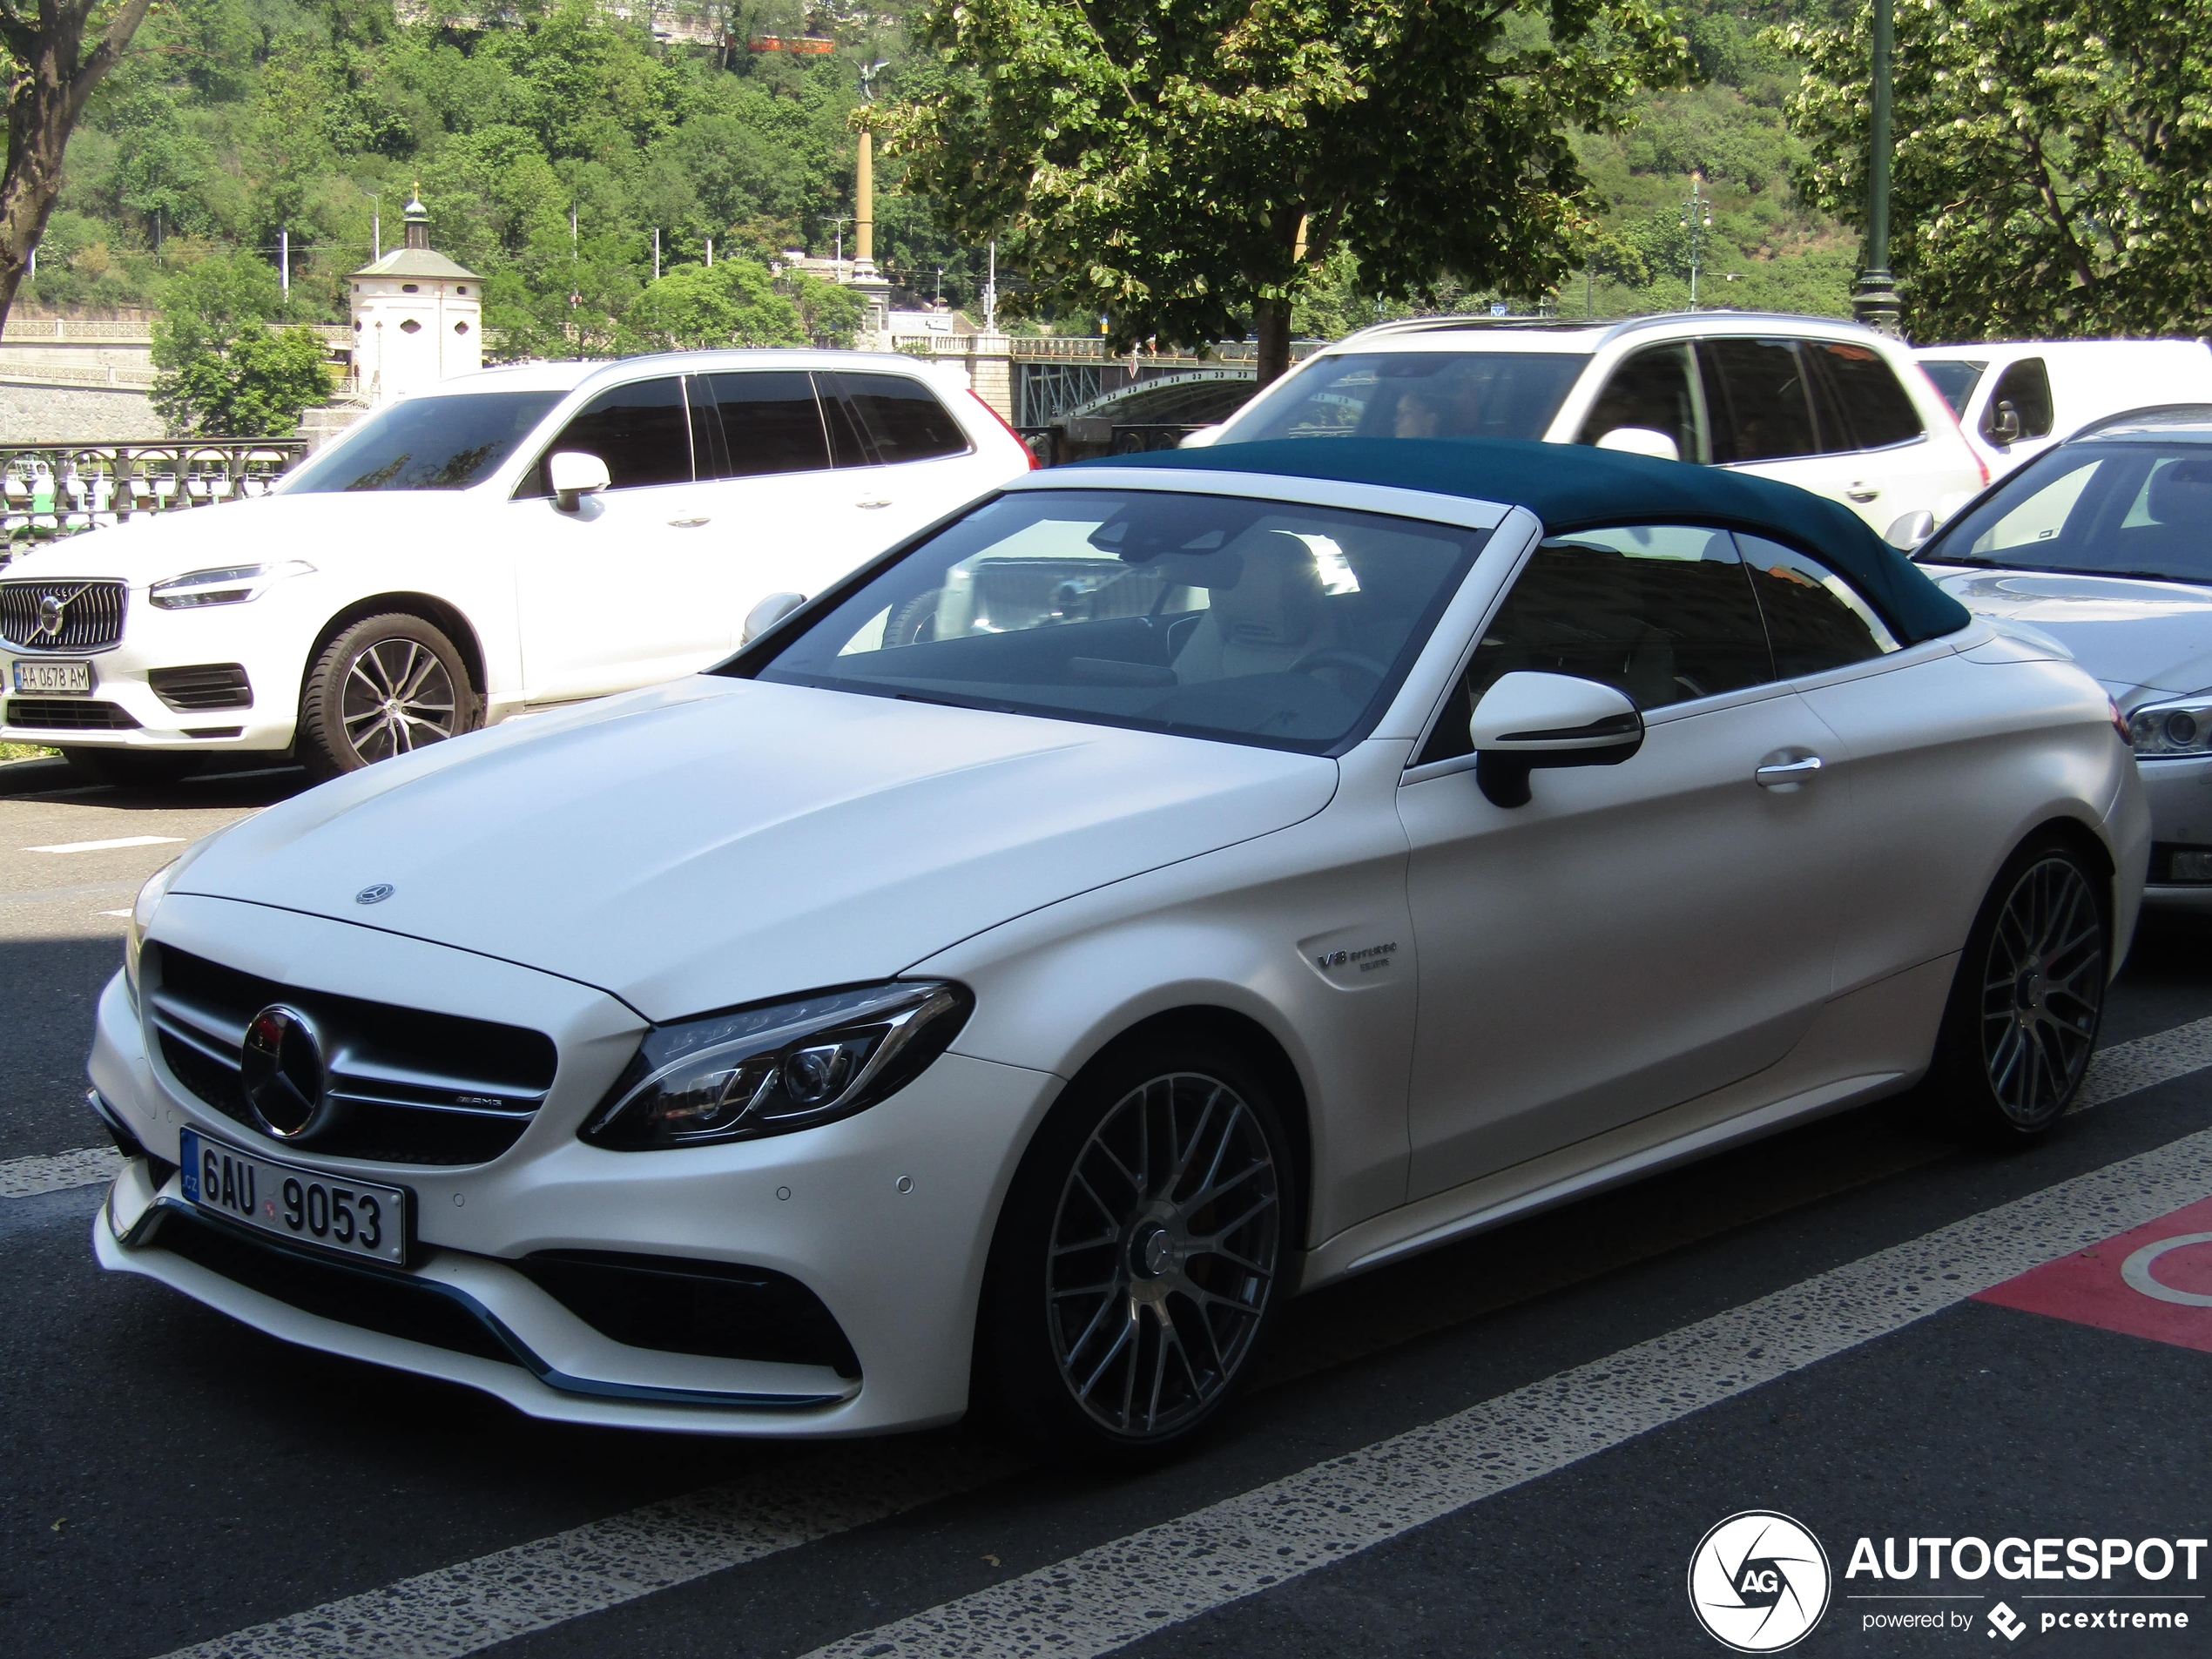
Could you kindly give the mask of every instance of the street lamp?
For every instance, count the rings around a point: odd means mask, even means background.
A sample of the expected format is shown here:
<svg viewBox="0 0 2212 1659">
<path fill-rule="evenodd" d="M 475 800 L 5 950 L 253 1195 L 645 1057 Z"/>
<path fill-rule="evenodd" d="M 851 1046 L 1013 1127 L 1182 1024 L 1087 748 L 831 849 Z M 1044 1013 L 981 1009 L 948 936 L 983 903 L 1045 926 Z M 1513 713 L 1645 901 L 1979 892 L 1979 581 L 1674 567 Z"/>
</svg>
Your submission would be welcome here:
<svg viewBox="0 0 2212 1659">
<path fill-rule="evenodd" d="M 1704 178 L 1702 169 L 1694 169 L 1691 175 L 1692 194 L 1683 206 L 1682 223 L 1689 232 L 1689 310 L 1696 312 L 1698 303 L 1698 289 L 1703 233 L 1710 229 L 1713 221 L 1710 200 L 1702 194 Z"/>
<path fill-rule="evenodd" d="M 1866 264 L 1852 299 L 1858 320 L 1886 334 L 1898 334 L 1898 301 L 1890 266 L 1890 207 L 1892 140 L 1892 87 L 1893 0 L 1874 0 L 1871 77 L 1872 94 L 1867 206 Z"/>
</svg>

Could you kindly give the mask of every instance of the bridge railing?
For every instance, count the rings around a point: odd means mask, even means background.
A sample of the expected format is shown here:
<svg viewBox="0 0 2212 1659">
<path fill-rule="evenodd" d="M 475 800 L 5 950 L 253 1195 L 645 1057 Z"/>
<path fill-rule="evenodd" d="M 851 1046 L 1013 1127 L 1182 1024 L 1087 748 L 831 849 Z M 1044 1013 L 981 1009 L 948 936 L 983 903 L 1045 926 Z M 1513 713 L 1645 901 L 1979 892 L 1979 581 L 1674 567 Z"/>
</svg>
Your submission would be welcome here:
<svg viewBox="0 0 2212 1659">
<path fill-rule="evenodd" d="M 893 336 L 891 345 L 895 353 L 927 357 L 1009 357 L 1017 361 L 1097 363 L 1182 364 L 1195 366 L 1254 367 L 1258 347 L 1254 341 L 1232 341 L 1217 344 L 1206 354 L 1182 348 L 1113 350 L 1104 339 L 1084 336 L 1022 336 L 930 334 Z M 1299 341 L 1291 346 L 1291 361 L 1300 361 L 1322 347 L 1322 342 Z"/>
<path fill-rule="evenodd" d="M 0 561 L 24 546 L 148 515 L 185 510 L 264 494 L 308 451 L 306 439 L 183 440 L 145 443 L 0 445 Z"/>
</svg>

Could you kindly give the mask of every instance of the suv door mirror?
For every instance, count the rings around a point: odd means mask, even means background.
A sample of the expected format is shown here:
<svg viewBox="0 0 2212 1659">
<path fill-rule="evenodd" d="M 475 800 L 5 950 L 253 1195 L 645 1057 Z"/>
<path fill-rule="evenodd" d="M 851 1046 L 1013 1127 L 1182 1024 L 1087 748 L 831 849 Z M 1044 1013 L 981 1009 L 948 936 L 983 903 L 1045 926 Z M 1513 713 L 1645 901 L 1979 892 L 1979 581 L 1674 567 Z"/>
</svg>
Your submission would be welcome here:
<svg viewBox="0 0 2212 1659">
<path fill-rule="evenodd" d="M 610 479 L 605 462 L 597 455 L 574 451 L 561 451 L 551 455 L 547 462 L 548 479 L 559 510 L 571 514 L 578 510 L 582 496 L 602 492 L 610 488 Z"/>
<path fill-rule="evenodd" d="M 765 596 L 754 605 L 745 618 L 738 644 L 742 647 L 759 637 L 806 603 L 806 596 L 793 592 L 781 591 Z"/>
<path fill-rule="evenodd" d="M 1896 518 L 1884 533 L 1884 540 L 1901 551 L 1911 552 L 1925 543 L 1933 534 L 1935 524 L 1933 514 L 1928 509 L 1917 509 Z"/>
<path fill-rule="evenodd" d="M 1985 421 L 1985 431 L 1991 442 L 2000 447 L 2009 447 L 2022 436 L 2022 422 L 2016 406 L 2009 400 L 2000 400 L 1993 405 Z"/>
<path fill-rule="evenodd" d="M 1676 462 L 1681 460 L 1679 446 L 1673 437 L 1652 428 L 1630 426 L 1615 428 L 1599 438 L 1594 447 L 1601 449 L 1639 455 Z"/>
<path fill-rule="evenodd" d="M 1521 671 L 1506 673 L 1488 688 L 1473 711 L 1468 729 L 1477 759 L 1477 781 L 1487 799 L 1498 807 L 1518 807 L 1531 799 L 1529 778 L 1532 769 L 1618 765 L 1637 753 L 1644 737 L 1644 723 L 1634 701 L 1617 689 L 1590 680 L 1554 673 Z"/>
</svg>

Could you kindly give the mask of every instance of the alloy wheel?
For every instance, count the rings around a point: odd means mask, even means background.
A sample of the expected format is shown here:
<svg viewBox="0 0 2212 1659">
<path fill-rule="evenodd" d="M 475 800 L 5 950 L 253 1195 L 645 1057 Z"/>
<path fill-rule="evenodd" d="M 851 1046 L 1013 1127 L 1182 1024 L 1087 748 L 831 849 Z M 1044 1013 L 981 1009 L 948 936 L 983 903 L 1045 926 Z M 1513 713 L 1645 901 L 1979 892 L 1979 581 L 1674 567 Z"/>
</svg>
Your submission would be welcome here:
<svg viewBox="0 0 2212 1659">
<path fill-rule="evenodd" d="M 341 699 L 341 718 L 347 739 L 364 762 L 374 763 L 453 736 L 458 716 L 453 681 L 440 657 L 419 641 L 392 637 L 361 650 L 347 669 Z"/>
<path fill-rule="evenodd" d="M 1140 1442 L 1170 1435 L 1205 1414 L 1235 1379 L 1259 1331 L 1279 1265 L 1282 1211 L 1277 1164 L 1267 1136 L 1252 1108 L 1227 1083 L 1199 1073 L 1180 1072 L 1157 1077 L 1129 1092 L 1106 1113 L 1075 1161 L 1062 1190 L 1051 1232 L 1046 1285 L 1048 1321 L 1062 1379 L 1085 1413 L 1109 1432 Z"/>
<path fill-rule="evenodd" d="M 1989 1087 L 1998 1106 L 2013 1123 L 2034 1127 L 2054 1116 L 2071 1097 L 2085 1072 L 2098 1028 L 2107 980 L 2103 924 L 2094 891 L 2073 860 L 2054 855 L 2041 859 L 2020 876 L 1999 914 L 1983 972 L 1981 1049 Z"/>
</svg>

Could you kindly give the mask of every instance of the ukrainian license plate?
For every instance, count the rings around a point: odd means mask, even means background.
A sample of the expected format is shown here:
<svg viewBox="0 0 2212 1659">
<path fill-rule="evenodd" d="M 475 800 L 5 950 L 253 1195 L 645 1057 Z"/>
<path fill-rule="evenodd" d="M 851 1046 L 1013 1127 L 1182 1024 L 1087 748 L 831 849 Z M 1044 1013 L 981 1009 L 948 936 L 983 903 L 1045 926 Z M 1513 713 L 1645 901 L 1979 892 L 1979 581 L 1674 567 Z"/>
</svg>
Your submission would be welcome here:
<svg viewBox="0 0 2212 1659">
<path fill-rule="evenodd" d="M 398 1265 L 405 1264 L 406 1190 L 341 1178 L 246 1153 L 185 1129 L 179 1138 L 184 1197 L 202 1210 L 288 1240 Z"/>
<path fill-rule="evenodd" d="M 34 662 L 19 660 L 13 664 L 13 688 L 17 694 L 62 695 L 90 695 L 94 686 L 91 664 L 82 662 Z"/>
</svg>

